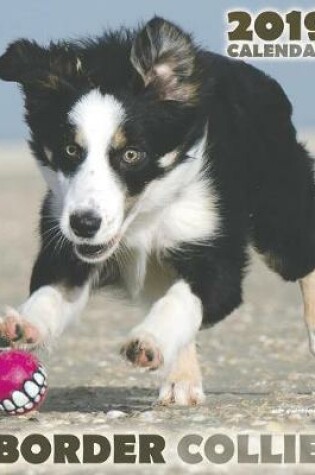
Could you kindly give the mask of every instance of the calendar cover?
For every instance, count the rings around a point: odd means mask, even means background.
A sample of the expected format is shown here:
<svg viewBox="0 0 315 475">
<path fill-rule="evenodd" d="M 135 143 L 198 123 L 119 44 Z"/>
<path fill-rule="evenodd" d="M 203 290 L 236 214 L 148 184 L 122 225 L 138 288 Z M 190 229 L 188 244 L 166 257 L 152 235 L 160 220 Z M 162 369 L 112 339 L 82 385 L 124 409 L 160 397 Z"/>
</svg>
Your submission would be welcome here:
<svg viewBox="0 0 315 475">
<path fill-rule="evenodd" d="M 8 474 L 123 473 L 190 474 L 314 473 L 315 453 L 314 357 L 315 351 L 315 127 L 314 104 L 315 53 L 315 4 L 309 0 L 294 1 L 232 0 L 215 1 L 73 0 L 48 2 L 12 0 L 1 6 L 0 35 L 0 472 Z"/>
</svg>

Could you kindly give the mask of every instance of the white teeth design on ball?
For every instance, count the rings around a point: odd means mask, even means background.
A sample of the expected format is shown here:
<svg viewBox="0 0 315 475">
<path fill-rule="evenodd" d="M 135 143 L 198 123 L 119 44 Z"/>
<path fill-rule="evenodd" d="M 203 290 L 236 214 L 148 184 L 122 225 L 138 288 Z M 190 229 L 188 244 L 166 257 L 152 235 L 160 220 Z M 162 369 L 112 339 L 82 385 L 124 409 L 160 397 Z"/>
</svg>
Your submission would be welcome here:
<svg viewBox="0 0 315 475">
<path fill-rule="evenodd" d="M 33 378 L 38 385 L 41 386 L 42 386 L 45 380 L 44 376 L 41 373 L 37 372 L 35 374 L 34 372 Z"/>
<path fill-rule="evenodd" d="M 5 410 L 10 411 L 11 411 L 15 410 L 15 406 L 13 404 L 9 399 L 5 399 L 3 402 L 3 407 L 4 405 Z"/>
<path fill-rule="evenodd" d="M 29 398 L 23 393 L 19 391 L 14 391 L 14 392 L 12 395 L 12 399 L 14 404 L 19 408 L 24 406 L 28 403 L 30 402 Z"/>
<path fill-rule="evenodd" d="M 47 377 L 47 373 L 45 369 L 41 366 L 37 369 L 43 374 L 43 375 L 46 380 Z"/>
<path fill-rule="evenodd" d="M 12 393 L 12 399 L 6 399 L 0 402 L 0 412 L 6 413 L 10 415 L 21 414 L 32 409 L 33 409 L 34 405 L 40 402 L 46 392 L 47 389 L 46 372 L 43 367 L 40 366 L 36 372 L 32 376 L 32 380 L 29 380 L 24 383 L 24 387 L 21 391 L 17 390 Z"/>
<path fill-rule="evenodd" d="M 24 385 L 24 390 L 31 398 L 35 398 L 39 393 L 39 387 L 32 381 L 27 381 Z"/>
</svg>

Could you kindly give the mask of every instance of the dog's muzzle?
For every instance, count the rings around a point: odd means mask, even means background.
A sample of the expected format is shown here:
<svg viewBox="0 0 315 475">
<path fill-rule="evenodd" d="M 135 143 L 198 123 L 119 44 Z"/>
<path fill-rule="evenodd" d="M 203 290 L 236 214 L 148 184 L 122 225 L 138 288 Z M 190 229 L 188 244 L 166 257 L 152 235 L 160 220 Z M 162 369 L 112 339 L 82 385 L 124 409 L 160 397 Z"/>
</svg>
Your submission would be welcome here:
<svg viewBox="0 0 315 475">
<path fill-rule="evenodd" d="M 105 260 L 113 253 L 117 246 L 119 242 L 119 237 L 117 236 L 106 243 L 98 245 L 82 244 L 75 244 L 75 251 L 77 255 L 81 260 L 92 263 Z"/>
</svg>

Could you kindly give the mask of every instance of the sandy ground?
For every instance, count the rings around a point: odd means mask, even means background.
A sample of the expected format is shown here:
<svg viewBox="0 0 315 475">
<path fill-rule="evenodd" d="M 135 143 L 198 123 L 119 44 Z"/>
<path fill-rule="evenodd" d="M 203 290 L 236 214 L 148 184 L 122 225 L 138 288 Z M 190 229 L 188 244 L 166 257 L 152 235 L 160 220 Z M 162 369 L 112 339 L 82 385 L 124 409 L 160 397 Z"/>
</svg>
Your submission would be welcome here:
<svg viewBox="0 0 315 475">
<path fill-rule="evenodd" d="M 183 434 L 200 433 L 205 437 L 215 433 L 233 434 L 250 433 L 256 440 L 261 433 L 294 434 L 301 432 L 315 432 L 315 361 L 309 353 L 298 286 L 294 284 L 285 284 L 254 257 L 251 271 L 245 282 L 245 304 L 236 312 L 213 329 L 201 332 L 198 340 L 207 398 L 206 405 L 196 408 L 156 408 L 152 406 L 157 394 L 157 376 L 132 369 L 119 358 L 119 348 L 129 330 L 141 318 L 136 308 L 123 305 L 114 298 L 113 292 L 105 291 L 93 297 L 85 314 L 61 339 L 57 349 L 50 355 L 43 355 L 49 374 L 50 393 L 40 413 L 28 418 L 4 418 L 0 420 L 0 434 L 44 433 L 49 434 L 66 432 L 103 434 L 109 436 L 119 433 L 152 433 L 164 435 L 167 440 L 167 466 L 139 468 L 128 466 L 128 473 L 214 473 L 231 473 L 231 464 L 216 466 L 205 462 L 199 465 L 182 465 L 175 451 L 177 443 Z M 36 228 L 37 215 L 44 186 L 40 177 L 25 147 L 2 144 L 0 148 L 0 259 L 2 275 L 0 279 L 0 304 L 18 305 L 26 298 L 32 262 L 38 245 Z M 48 466 L 0 466 L 0 473 L 78 473 L 80 467 Z M 233 464 L 233 473 L 283 473 L 284 466 L 243 466 Z M 81 467 L 83 473 L 115 473 L 127 467 L 106 465 L 95 467 Z M 286 468 L 286 474 L 314 473 L 312 466 L 292 465 Z M 302 136 L 315 152 L 315 136 L 307 132 Z"/>
</svg>

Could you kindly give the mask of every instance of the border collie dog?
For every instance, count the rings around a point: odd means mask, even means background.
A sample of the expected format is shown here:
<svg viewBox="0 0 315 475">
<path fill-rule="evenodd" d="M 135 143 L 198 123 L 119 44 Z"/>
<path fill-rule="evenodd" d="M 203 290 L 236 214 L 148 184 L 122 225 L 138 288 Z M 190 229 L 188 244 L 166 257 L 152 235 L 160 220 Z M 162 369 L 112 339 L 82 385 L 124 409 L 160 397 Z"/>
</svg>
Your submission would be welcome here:
<svg viewBox="0 0 315 475">
<path fill-rule="evenodd" d="M 29 297 L 18 310 L 8 309 L 0 324 L 2 345 L 32 348 L 47 344 L 58 337 L 72 318 L 82 312 L 93 288 L 115 283 L 122 285 L 134 299 L 142 296 L 148 306 L 145 319 L 132 331 L 121 351 L 123 356 L 137 366 L 160 370 L 162 377 L 159 400 L 163 404 L 198 404 L 204 397 L 195 346 L 195 335 L 201 327 L 211 326 L 231 313 L 242 302 L 242 280 L 246 269 L 248 249 L 252 245 L 273 270 L 289 281 L 299 280 L 302 289 L 311 350 L 315 351 L 315 217 L 312 159 L 298 141 L 291 120 L 292 106 L 278 83 L 252 66 L 205 51 L 197 46 L 190 35 L 166 20 L 155 17 L 138 30 L 111 32 L 95 40 L 53 43 L 47 48 L 27 40 L 14 41 L 0 59 L 0 79 L 21 83 L 25 98 L 26 117 L 31 133 L 30 146 L 49 187 L 40 213 L 41 248 L 33 270 Z"/>
</svg>

